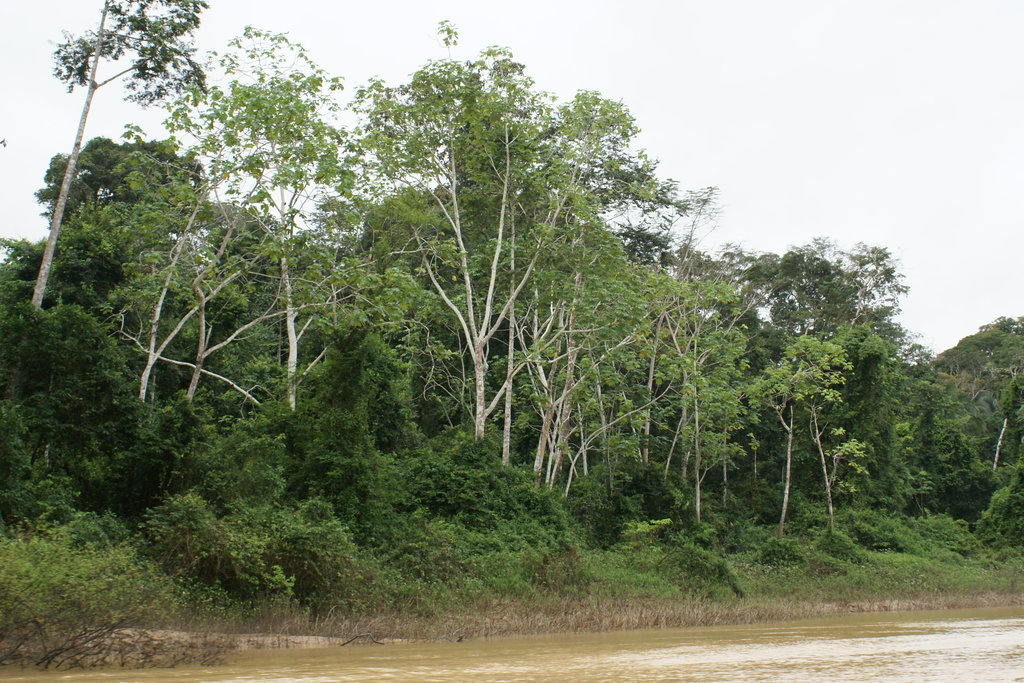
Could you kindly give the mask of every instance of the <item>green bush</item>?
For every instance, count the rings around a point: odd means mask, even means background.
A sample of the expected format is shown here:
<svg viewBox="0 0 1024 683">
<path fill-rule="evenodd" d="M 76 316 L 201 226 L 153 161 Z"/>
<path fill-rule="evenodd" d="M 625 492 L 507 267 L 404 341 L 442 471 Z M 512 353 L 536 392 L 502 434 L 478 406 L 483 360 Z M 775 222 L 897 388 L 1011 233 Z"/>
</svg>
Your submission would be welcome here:
<svg viewBox="0 0 1024 683">
<path fill-rule="evenodd" d="M 459 430 L 453 430 L 433 441 L 430 448 L 422 448 L 406 456 L 403 486 L 412 494 L 409 503 L 427 515 L 445 519 L 468 530 L 497 538 L 504 547 L 511 550 L 539 547 L 560 547 L 573 542 L 569 519 L 559 494 L 545 487 L 535 488 L 530 474 L 520 468 L 502 467 L 499 459 L 500 445 L 493 439 L 475 441 L 471 435 Z"/>
<path fill-rule="evenodd" d="M 866 559 L 865 554 L 855 541 L 841 531 L 835 530 L 831 533 L 822 533 L 815 539 L 814 546 L 816 550 L 831 558 L 856 564 L 862 563 Z"/>
<path fill-rule="evenodd" d="M 662 541 L 672 523 L 671 519 L 629 521 L 624 524 L 621 534 L 621 540 L 612 550 L 626 556 L 634 566 L 643 571 L 655 571 L 660 569 L 666 564 L 666 549 Z"/>
<path fill-rule="evenodd" d="M 847 517 L 848 522 L 843 525 L 845 529 L 855 541 L 867 549 L 877 551 L 891 551 L 909 553 L 919 553 L 923 550 L 920 536 L 904 520 L 892 517 L 873 510 L 862 509 L 851 512 Z"/>
<path fill-rule="evenodd" d="M 806 549 L 797 541 L 788 537 L 772 538 L 765 541 L 757 550 L 756 560 L 760 564 L 773 567 L 780 567 L 803 564 L 807 559 Z"/>
<path fill-rule="evenodd" d="M 988 542 L 1000 548 L 1024 547 L 1024 473 L 1022 473 L 1022 465 L 1017 465 L 1008 485 L 995 491 L 987 508 L 982 514 L 977 525 L 979 536 Z"/>
<path fill-rule="evenodd" d="M 125 627 L 151 626 L 173 608 L 175 597 L 170 581 L 152 566 L 140 560 L 132 548 L 122 543 L 104 546 L 76 542 L 73 531 L 63 528 L 0 541 L 0 645 L 0 663 L 17 663 L 62 668 L 108 663 L 122 644 L 117 638 Z"/>
<path fill-rule="evenodd" d="M 692 544 L 686 544 L 670 550 L 668 557 L 673 567 L 678 568 L 690 588 L 702 591 L 713 591 L 720 587 L 728 588 L 731 592 L 738 596 L 742 596 L 743 592 L 739 585 L 737 578 L 729 564 L 723 557 L 705 548 Z"/>
<path fill-rule="evenodd" d="M 236 599 L 249 600 L 258 598 L 289 599 L 293 597 L 307 605 L 359 601 L 370 571 L 327 504 L 315 499 L 305 501 L 294 509 L 268 505 L 241 505 L 219 517 L 207 501 L 195 493 L 176 495 L 147 513 L 144 529 L 155 555 L 169 572 L 192 577 L 207 586 L 220 588 Z"/>
<path fill-rule="evenodd" d="M 956 553 L 965 557 L 975 554 L 980 546 L 977 538 L 972 534 L 966 521 L 959 519 L 955 519 L 947 515 L 935 514 L 917 518 L 911 520 L 916 531 L 925 539 L 929 541 L 929 546 L 936 546 Z"/>
<path fill-rule="evenodd" d="M 569 546 L 558 549 L 536 552 L 527 554 L 525 564 L 531 585 L 559 594 L 578 592 L 592 581 L 593 577 L 578 549 Z"/>
</svg>

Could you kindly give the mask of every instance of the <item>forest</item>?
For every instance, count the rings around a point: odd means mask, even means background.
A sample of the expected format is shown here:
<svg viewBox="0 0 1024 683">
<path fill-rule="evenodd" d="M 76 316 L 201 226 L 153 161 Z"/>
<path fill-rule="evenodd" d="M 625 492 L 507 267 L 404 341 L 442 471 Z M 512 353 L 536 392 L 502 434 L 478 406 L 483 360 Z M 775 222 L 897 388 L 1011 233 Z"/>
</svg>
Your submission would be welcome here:
<svg viewBox="0 0 1024 683">
<path fill-rule="evenodd" d="M 113 61 L 130 99 L 166 107 L 166 140 L 129 126 L 123 140 L 86 136 L 70 155 L 57 149 L 36 198 L 52 228 L 49 241 L 3 240 L 0 265 L 0 602 L 13 607 L 0 618 L 0 661 L 73 666 L 80 650 L 29 647 L 44 636 L 54 642 L 89 620 L 111 630 L 185 613 L 244 622 L 276 610 L 309 618 L 480 613 L 513 603 L 537 610 L 603 596 L 611 601 L 839 600 L 1016 590 L 1024 531 L 1024 482 L 1019 464 L 1024 424 L 1024 317 L 1002 317 L 935 356 L 896 321 L 905 288 L 899 264 L 884 246 L 819 239 L 780 254 L 705 247 L 720 210 L 717 188 L 679 189 L 635 143 L 639 128 L 625 104 L 585 90 L 563 101 L 539 90 L 509 50 L 489 47 L 472 60 L 430 60 L 401 84 L 376 81 L 348 89 L 285 36 L 249 28 L 202 72 L 187 46 L 205 2 L 136 3 L 107 1 L 112 24 L 57 47 L 57 76 L 91 96 L 101 84 L 96 67 Z M 175 20 L 139 27 L 159 5 Z M 454 45 L 455 28 L 442 22 L 441 39 Z"/>
</svg>

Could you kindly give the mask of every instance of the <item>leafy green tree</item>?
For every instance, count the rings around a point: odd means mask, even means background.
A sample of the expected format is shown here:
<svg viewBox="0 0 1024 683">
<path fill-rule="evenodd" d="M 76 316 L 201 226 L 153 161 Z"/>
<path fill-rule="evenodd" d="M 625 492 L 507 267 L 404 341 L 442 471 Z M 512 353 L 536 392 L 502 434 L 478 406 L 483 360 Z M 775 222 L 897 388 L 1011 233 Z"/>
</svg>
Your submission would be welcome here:
<svg viewBox="0 0 1024 683">
<path fill-rule="evenodd" d="M 265 232 L 265 242 L 259 247 L 277 262 L 279 291 L 276 302 L 285 327 L 285 397 L 294 411 L 299 381 L 300 343 L 313 318 L 300 319 L 307 309 L 338 303 L 335 294 L 348 291 L 338 276 L 358 269 L 332 260 L 337 254 L 315 235 L 314 209 L 344 187 L 352 175 L 346 167 L 346 136 L 334 119 L 340 108 L 334 96 L 342 87 L 340 79 L 328 75 L 313 62 L 303 48 L 282 36 L 247 28 L 242 36 L 229 44 L 234 50 L 220 58 L 220 65 L 230 80 L 225 87 L 213 86 L 206 91 L 195 89 L 175 105 L 168 123 L 170 131 L 193 138 L 197 155 L 204 160 L 210 177 L 217 180 L 218 200 L 230 202 L 247 212 Z M 296 272 L 305 259 L 312 267 L 304 273 Z M 195 366 L 210 349 L 200 348 Z"/>
<path fill-rule="evenodd" d="M 174 149 L 164 142 L 135 140 L 118 143 L 104 137 L 97 137 L 88 141 L 83 148 L 77 164 L 77 169 L 70 188 L 64 210 L 65 215 L 77 212 L 86 205 L 101 206 L 117 203 L 132 204 L 140 201 L 142 187 L 131 178 L 137 170 L 139 156 L 162 163 L 167 174 L 193 169 L 193 181 L 199 181 L 198 171 L 189 160 L 177 156 Z M 35 195 L 38 201 L 46 206 L 48 215 L 52 213 L 57 199 L 68 162 L 67 156 L 60 154 L 53 157 L 44 177 L 45 185 Z M 159 182 L 155 178 L 150 182 Z"/>
<path fill-rule="evenodd" d="M 996 470 L 1001 458 L 1004 444 L 1008 444 L 1011 453 L 1016 454 L 1016 447 L 1019 441 L 1019 402 L 1015 402 L 1013 386 L 1024 373 L 1024 318 L 1015 319 L 1003 317 L 980 328 L 978 332 L 961 339 L 954 347 L 939 354 L 935 360 L 935 365 L 944 380 L 956 387 L 963 395 L 971 418 L 969 428 L 975 433 L 981 435 L 991 444 L 992 468 Z"/>
<path fill-rule="evenodd" d="M 374 81 L 358 94 L 356 109 L 366 117 L 363 140 L 379 192 L 402 198 L 410 239 L 420 255 L 419 269 L 447 310 L 472 369 L 470 408 L 475 438 L 482 439 L 489 417 L 498 409 L 522 366 L 522 360 L 505 363 L 506 377 L 491 390 L 489 372 L 493 343 L 500 332 L 508 329 L 520 300 L 531 293 L 545 254 L 563 253 L 585 240 L 587 231 L 604 230 L 606 216 L 653 199 L 659 190 L 646 157 L 629 149 L 637 128 L 625 107 L 585 91 L 560 107 L 533 89 L 532 81 L 507 50 L 491 48 L 473 61 L 436 60 L 414 74 L 409 84 L 393 87 Z"/>
<path fill-rule="evenodd" d="M 906 423 L 907 460 L 912 473 L 910 484 L 918 510 L 945 513 L 972 523 L 985 508 L 995 487 L 991 466 L 978 447 L 978 438 L 970 435 L 968 428 L 969 417 L 953 388 L 931 376 L 925 374 L 910 383 L 902 394 L 907 404 L 913 406 Z"/>
<path fill-rule="evenodd" d="M 1008 484 L 994 492 L 987 508 L 982 513 L 977 525 L 979 534 L 988 541 L 998 546 L 1019 549 L 1024 542 L 1024 479 L 1019 462 L 1012 470 L 1012 475 Z"/>
<path fill-rule="evenodd" d="M 855 438 L 863 450 L 860 472 L 852 472 L 844 487 L 849 496 L 857 495 L 863 503 L 887 505 L 901 510 L 905 505 L 906 464 L 902 459 L 895 429 L 907 413 L 900 395 L 906 380 L 897 345 L 871 330 L 868 324 L 842 330 L 834 339 L 843 349 L 851 367 L 844 373 L 845 381 L 841 389 L 842 400 L 830 409 L 834 427 Z"/>
<path fill-rule="evenodd" d="M 799 337 L 787 348 L 783 360 L 767 370 L 752 390 L 753 395 L 766 403 L 775 414 L 786 434 L 786 443 L 782 508 L 776 534 L 779 539 L 783 536 L 788 510 L 792 477 L 793 446 L 795 433 L 795 411 L 798 406 L 806 406 L 812 416 L 816 416 L 823 405 L 833 403 L 841 399 L 837 387 L 844 382 L 843 371 L 850 367 L 841 347 L 837 344 L 820 340 L 814 337 L 804 335 Z M 825 467 L 825 456 L 820 444 L 820 434 L 817 430 L 816 417 L 811 419 L 817 438 L 827 487 L 830 491 L 830 479 Z"/>
<path fill-rule="evenodd" d="M 16 396 L 16 410 L 7 409 L 9 419 L 16 419 L 23 430 L 19 439 L 8 442 L 15 467 L 26 455 L 31 468 L 23 472 L 35 486 L 46 480 L 45 486 L 59 489 L 69 485 L 80 506 L 89 509 L 104 509 L 118 492 L 110 454 L 130 450 L 135 435 L 136 413 L 126 386 L 125 357 L 106 327 L 79 306 L 65 305 L 42 311 L 23 304 L 0 313 L 0 367 L 20 369 L 4 378 L 9 383 L 17 383 L 16 387 L 7 386 L 5 394 Z"/>
<path fill-rule="evenodd" d="M 747 263 L 743 278 L 748 289 L 767 310 L 772 325 L 793 336 L 808 334 L 828 338 L 843 328 L 865 324 L 888 338 L 900 336 L 900 330 L 891 320 L 898 311 L 899 297 L 907 291 L 897 267 L 888 251 L 883 248 L 859 244 L 849 251 L 840 250 L 829 240 L 817 239 L 807 245 L 792 249 L 784 254 L 740 255 L 741 262 Z"/>
</svg>

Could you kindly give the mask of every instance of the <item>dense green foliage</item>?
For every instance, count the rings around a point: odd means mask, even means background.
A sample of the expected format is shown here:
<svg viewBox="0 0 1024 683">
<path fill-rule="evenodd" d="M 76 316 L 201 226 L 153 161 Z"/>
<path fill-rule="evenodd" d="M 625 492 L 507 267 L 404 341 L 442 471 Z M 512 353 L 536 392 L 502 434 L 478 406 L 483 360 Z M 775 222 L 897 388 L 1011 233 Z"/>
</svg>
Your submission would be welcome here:
<svg viewBox="0 0 1024 683">
<path fill-rule="evenodd" d="M 138 617 L 170 576 L 192 604 L 227 612 L 283 602 L 316 611 L 428 613 L 478 600 L 586 593 L 656 595 L 769 593 L 780 575 L 817 576 L 834 596 L 840 584 L 882 594 L 872 570 L 899 583 L 927 562 L 989 571 L 986 556 L 1024 543 L 1024 478 L 1019 461 L 1024 422 L 1024 319 L 1001 319 L 935 358 L 913 345 L 894 319 L 904 285 L 888 251 L 859 244 L 847 251 L 823 239 L 781 254 L 707 253 L 693 239 L 714 214 L 714 190 L 680 193 L 634 145 L 637 127 L 624 106 L 588 91 L 563 104 L 538 91 L 506 50 L 490 49 L 471 62 L 432 61 L 400 86 L 373 82 L 354 96 L 354 128 L 337 124 L 339 85 L 285 38 L 250 30 L 221 61 L 222 85 L 189 91 L 171 105 L 171 141 L 93 139 L 80 157 L 44 307 L 28 305 L 41 245 L 4 242 L 0 281 L 0 601 L 18 608 L 4 618 L 25 620 L 72 597 L 57 584 L 80 585 L 83 607 L 119 624 Z M 38 198 L 49 206 L 67 160 L 56 156 Z M 95 588 L 103 572 L 118 577 L 110 594 Z M 77 529 L 114 534 L 104 541 L 74 537 Z M 949 588 L 940 571 L 926 590 Z"/>
</svg>

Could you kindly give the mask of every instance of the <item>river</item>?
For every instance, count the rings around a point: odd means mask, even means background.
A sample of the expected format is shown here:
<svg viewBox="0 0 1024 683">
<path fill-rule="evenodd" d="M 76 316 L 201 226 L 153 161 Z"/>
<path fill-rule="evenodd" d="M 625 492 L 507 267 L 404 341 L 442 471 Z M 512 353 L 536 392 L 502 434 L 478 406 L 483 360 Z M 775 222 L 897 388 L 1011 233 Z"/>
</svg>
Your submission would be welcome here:
<svg viewBox="0 0 1024 683">
<path fill-rule="evenodd" d="M 44 672 L 4 670 L 0 681 L 45 682 L 247 683 L 318 683 L 391 681 L 491 683 L 521 681 L 596 682 L 699 681 L 956 681 L 1024 681 L 1024 608 L 1014 608 L 875 614 L 853 614 L 833 619 L 760 625 L 510 638 L 452 643 L 417 643 L 320 649 L 299 649 L 232 653 L 226 664 L 215 667 L 156 670 Z"/>
</svg>

